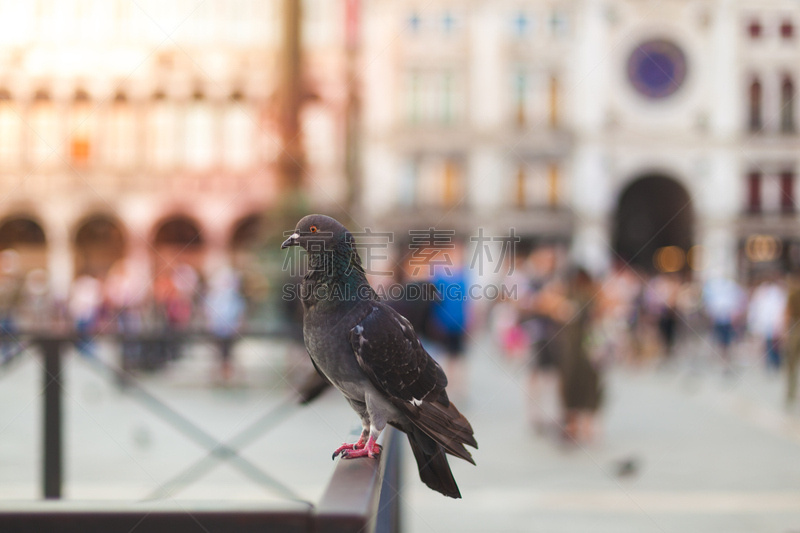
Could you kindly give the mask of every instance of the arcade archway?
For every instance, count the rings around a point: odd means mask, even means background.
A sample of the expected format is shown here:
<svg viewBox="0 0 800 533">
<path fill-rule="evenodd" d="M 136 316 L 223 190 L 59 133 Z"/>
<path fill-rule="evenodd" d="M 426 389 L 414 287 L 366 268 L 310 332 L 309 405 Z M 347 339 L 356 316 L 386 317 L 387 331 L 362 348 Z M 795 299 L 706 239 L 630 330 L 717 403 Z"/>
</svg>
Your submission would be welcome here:
<svg viewBox="0 0 800 533">
<path fill-rule="evenodd" d="M 252 214 L 239 220 L 234 226 L 230 241 L 230 247 L 234 250 L 248 249 L 256 245 L 259 239 L 263 223 L 264 223 L 263 217 L 259 214 Z"/>
<path fill-rule="evenodd" d="M 84 221 L 79 227 L 75 235 L 75 276 L 87 274 L 97 277 L 104 277 L 114 263 L 125 256 L 125 236 L 120 223 L 111 217 L 104 215 L 95 215 Z"/>
<path fill-rule="evenodd" d="M 681 250 L 675 253 L 687 253 L 693 243 L 694 214 L 690 196 L 683 186 L 675 180 L 664 175 L 652 174 L 640 177 L 631 183 L 620 195 L 614 223 L 614 249 L 621 260 L 647 271 L 655 271 L 658 261 L 653 262 L 657 252 L 666 247 L 676 247 Z"/>
<path fill-rule="evenodd" d="M 187 263 L 197 270 L 201 270 L 205 247 L 205 243 L 198 223 L 186 216 L 178 215 L 169 218 L 163 221 L 157 226 L 152 242 L 156 252 L 155 262 L 156 272 L 159 272 L 168 265 L 175 266 L 180 263 Z"/>
<path fill-rule="evenodd" d="M 47 244 L 45 234 L 41 226 L 33 219 L 23 216 L 15 216 L 7 219 L 0 224 L 0 251 L 10 249 L 17 251 L 19 263 L 18 267 L 23 271 L 47 267 Z"/>
</svg>

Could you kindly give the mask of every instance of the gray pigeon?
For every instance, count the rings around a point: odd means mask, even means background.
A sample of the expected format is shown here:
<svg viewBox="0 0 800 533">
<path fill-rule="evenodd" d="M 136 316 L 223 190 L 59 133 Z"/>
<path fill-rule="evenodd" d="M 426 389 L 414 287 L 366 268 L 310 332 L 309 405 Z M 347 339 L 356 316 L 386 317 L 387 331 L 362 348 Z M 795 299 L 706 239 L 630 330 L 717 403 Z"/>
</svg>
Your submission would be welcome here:
<svg viewBox="0 0 800 533">
<path fill-rule="evenodd" d="M 452 498 L 461 498 L 460 493 L 446 458 L 446 452 L 475 464 L 465 444 L 478 449 L 471 425 L 449 400 L 445 390 L 447 379 L 442 369 L 423 348 L 409 321 L 381 301 L 368 282 L 351 233 L 335 219 L 322 215 L 308 215 L 299 222 L 294 232 L 280 247 L 300 246 L 308 252 L 308 271 L 299 292 L 304 308 L 304 342 L 315 368 L 341 392 L 361 419 L 363 430 L 357 443 L 341 445 L 332 455 L 345 458 L 376 457 L 381 451 L 375 441 L 388 423 L 407 434 L 423 482 L 432 489 Z"/>
</svg>

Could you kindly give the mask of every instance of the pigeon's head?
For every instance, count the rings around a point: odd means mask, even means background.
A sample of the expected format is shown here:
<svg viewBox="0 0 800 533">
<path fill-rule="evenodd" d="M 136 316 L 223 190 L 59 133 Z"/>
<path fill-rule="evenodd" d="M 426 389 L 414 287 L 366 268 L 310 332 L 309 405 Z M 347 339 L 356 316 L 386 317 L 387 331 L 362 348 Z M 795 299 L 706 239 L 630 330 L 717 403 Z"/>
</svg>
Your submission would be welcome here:
<svg viewBox="0 0 800 533">
<path fill-rule="evenodd" d="M 352 242 L 353 238 L 349 231 L 341 224 L 333 218 L 324 215 L 316 214 L 312 214 L 304 217 L 299 221 L 293 234 L 282 243 L 281 250 L 293 246 L 300 246 L 309 252 L 309 244 L 312 243 L 321 250 L 332 250 L 334 245 L 344 242 Z"/>
</svg>

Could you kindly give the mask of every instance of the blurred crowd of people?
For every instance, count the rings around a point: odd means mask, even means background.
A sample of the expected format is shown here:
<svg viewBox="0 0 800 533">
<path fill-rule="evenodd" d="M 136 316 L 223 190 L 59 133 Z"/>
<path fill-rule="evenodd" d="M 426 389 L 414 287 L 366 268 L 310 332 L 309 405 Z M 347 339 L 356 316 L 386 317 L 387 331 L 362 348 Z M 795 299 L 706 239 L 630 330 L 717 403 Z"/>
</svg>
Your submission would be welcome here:
<svg viewBox="0 0 800 533">
<path fill-rule="evenodd" d="M 75 278 L 66 301 L 60 301 L 51 294 L 48 274 L 44 269 L 21 270 L 17 253 L 10 249 L 0 252 L 0 322 L 4 335 L 0 356 L 3 360 L 11 356 L 17 343 L 14 337 L 18 332 L 36 332 L 60 326 L 67 330 L 72 329 L 79 339 L 75 346 L 83 356 L 95 356 L 95 337 L 99 334 L 119 334 L 122 338 L 122 365 L 127 369 L 154 370 L 181 356 L 181 336 L 189 332 L 208 331 L 217 339 L 219 347 L 223 378 L 230 378 L 230 352 L 232 341 L 243 324 L 247 305 L 241 290 L 239 277 L 233 269 L 226 267 L 218 269 L 206 279 L 187 263 L 179 263 L 164 269 L 152 280 L 129 259 L 118 260 L 103 277 L 85 273 Z"/>
<path fill-rule="evenodd" d="M 726 374 L 734 376 L 738 365 L 733 348 L 747 342 L 761 347 L 757 354 L 770 372 L 785 368 L 787 375 L 787 406 L 796 402 L 800 344 L 800 277 L 784 275 L 775 271 L 762 272 L 747 286 L 727 277 L 711 276 L 704 282 L 689 273 L 652 274 L 621 264 L 603 279 L 593 279 L 587 271 L 569 266 L 566 251 L 554 246 L 544 246 L 517 257 L 514 271 L 503 282 L 518 289 L 517 297 L 497 302 L 492 311 L 492 328 L 494 337 L 509 358 L 528 358 L 529 421 L 538 432 L 554 428 L 568 441 L 590 441 L 597 431 L 595 419 L 602 403 L 604 370 L 613 364 L 669 366 L 680 356 L 694 352 L 681 347 L 687 342 L 698 341 L 709 362 L 717 361 Z"/>
<path fill-rule="evenodd" d="M 507 359 L 522 362 L 527 370 L 528 421 L 537 432 L 558 437 L 566 442 L 593 441 L 599 430 L 597 419 L 604 400 L 604 373 L 611 365 L 646 366 L 669 369 L 683 358 L 692 369 L 719 368 L 724 376 L 735 376 L 744 366 L 761 365 L 770 372 L 787 371 L 787 405 L 796 403 L 800 353 L 800 276 L 788 276 L 776 270 L 764 270 L 745 284 L 731 278 L 691 272 L 660 273 L 620 264 L 604 277 L 595 279 L 589 272 L 572 264 L 565 246 L 547 245 L 508 257 L 500 297 L 476 304 L 468 289 L 487 282 L 471 268 L 462 243 L 454 242 L 446 247 L 403 250 L 393 276 L 375 277 L 372 281 L 389 303 L 409 320 L 428 351 L 442 363 L 449 380 L 448 393 L 462 402 L 469 396 L 465 355 L 471 342 L 479 342 L 478 326 L 486 320 L 491 336 Z"/>
<path fill-rule="evenodd" d="M 594 279 L 590 273 L 569 263 L 567 248 L 550 244 L 508 257 L 500 298 L 476 304 L 470 290 L 478 280 L 460 242 L 455 242 L 446 248 L 420 247 L 402 253 L 392 275 L 371 280 L 390 304 L 410 321 L 428 351 L 442 363 L 449 380 L 448 392 L 461 402 L 468 398 L 466 355 L 470 343 L 480 338 L 474 330 L 487 317 L 491 336 L 508 359 L 526 362 L 529 404 L 526 411 L 530 424 L 539 432 L 555 431 L 568 442 L 592 440 L 598 430 L 596 420 L 604 395 L 604 371 L 612 364 L 670 366 L 680 357 L 696 357 L 699 350 L 731 376 L 741 363 L 738 345 L 761 346 L 752 352 L 770 372 L 787 371 L 787 405 L 796 403 L 800 347 L 800 275 L 788 276 L 776 271 L 764 271 L 747 284 L 722 276 L 702 276 L 687 272 L 656 274 L 621 264 L 603 279 Z M 222 379 L 229 380 L 232 374 L 231 351 L 250 308 L 239 274 L 225 266 L 206 278 L 188 263 L 175 263 L 151 279 L 130 258 L 117 261 L 103 276 L 81 275 L 74 280 L 67 300 L 59 301 L 51 294 L 47 271 L 40 269 L 22 271 L 17 253 L 6 249 L 0 255 L 0 363 L 12 358 L 17 348 L 15 334 L 62 326 L 77 333 L 77 348 L 85 357 L 95 356 L 95 337 L 101 333 L 120 335 L 123 368 L 153 370 L 180 358 L 187 333 L 209 333 L 218 347 Z M 298 301 L 290 301 L 281 315 L 294 324 L 302 324 Z M 302 330 L 296 328 L 295 343 L 302 347 Z M 689 340 L 702 348 L 686 349 Z"/>
</svg>

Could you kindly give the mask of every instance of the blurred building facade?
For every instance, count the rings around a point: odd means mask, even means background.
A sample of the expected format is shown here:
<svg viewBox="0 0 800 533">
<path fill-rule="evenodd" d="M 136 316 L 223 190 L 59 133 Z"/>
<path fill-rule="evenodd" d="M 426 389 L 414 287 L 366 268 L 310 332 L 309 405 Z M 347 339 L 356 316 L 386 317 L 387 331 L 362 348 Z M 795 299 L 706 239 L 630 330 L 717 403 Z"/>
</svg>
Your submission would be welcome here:
<svg viewBox="0 0 800 533">
<path fill-rule="evenodd" d="M 64 296 L 73 277 L 83 273 L 102 276 L 118 258 L 128 257 L 153 276 L 178 256 L 202 271 L 228 261 L 237 248 L 252 240 L 260 216 L 274 203 L 277 191 L 276 160 L 281 145 L 277 96 L 283 32 L 281 0 L 207 0 L 200 2 L 173 0 L 44 0 L 0 3 L 0 199 L 0 245 L 20 250 L 23 268 L 48 267 L 56 294 Z M 301 122 L 309 155 L 305 167 L 311 183 L 309 194 L 317 205 L 325 206 L 340 200 L 343 190 L 342 101 L 335 98 L 344 90 L 342 7 L 339 2 L 307 1 L 303 26 L 307 93 Z"/>
<path fill-rule="evenodd" d="M 654 3 L 631 0 L 576 0 L 477 2 L 438 1 L 367 2 L 364 51 L 364 130 L 365 206 L 377 219 L 402 224 L 441 224 L 443 220 L 463 228 L 516 228 L 535 239 L 568 239 L 578 261 L 600 272 L 620 260 L 652 268 L 659 249 L 675 245 L 681 249 L 680 265 L 688 263 L 709 275 L 732 275 L 766 265 L 782 268 L 790 262 L 798 263 L 798 225 L 795 194 L 798 163 L 797 107 L 794 103 L 800 59 L 800 36 L 796 35 L 800 6 L 789 0 L 666 0 Z"/>
<path fill-rule="evenodd" d="M 380 229 L 406 230 L 436 226 L 506 235 L 510 227 L 531 240 L 569 243 L 579 262 L 600 271 L 623 259 L 651 268 L 660 248 L 676 245 L 702 271 L 734 274 L 765 265 L 798 263 L 796 197 L 799 143 L 795 94 L 800 74 L 799 6 L 791 0 L 665 0 L 655 3 L 626 0 L 433 0 L 304 0 L 302 22 L 304 92 L 300 126 L 306 157 L 304 187 L 317 210 L 341 214 L 349 205 L 348 177 L 360 179 L 353 220 Z M 0 4 L 0 247 L 20 250 L 24 268 L 47 267 L 61 296 L 78 273 L 101 275 L 120 257 L 132 258 L 145 270 L 155 274 L 177 256 L 203 271 L 228 261 L 257 234 L 259 217 L 278 201 L 278 172 L 283 0 L 141 0 L 41 0 Z M 351 142 L 355 116 L 357 142 Z"/>
</svg>

